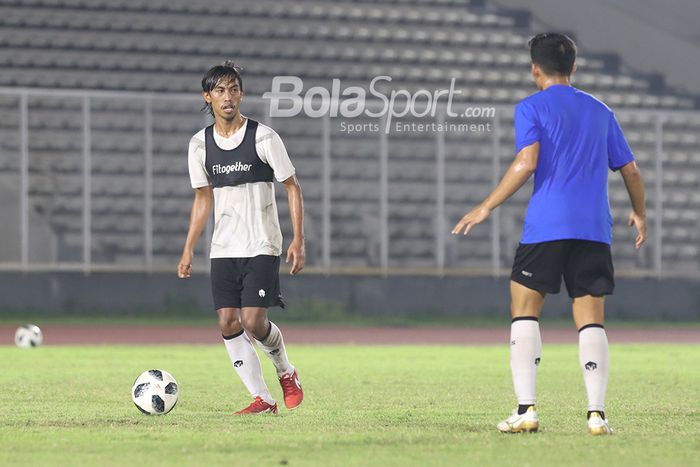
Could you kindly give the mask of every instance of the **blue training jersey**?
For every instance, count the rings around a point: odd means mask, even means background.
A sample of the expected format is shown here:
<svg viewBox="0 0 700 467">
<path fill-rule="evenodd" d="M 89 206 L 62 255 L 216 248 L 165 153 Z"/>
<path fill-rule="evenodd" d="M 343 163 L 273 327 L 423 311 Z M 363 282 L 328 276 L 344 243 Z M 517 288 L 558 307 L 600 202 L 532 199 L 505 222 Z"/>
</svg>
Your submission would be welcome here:
<svg viewBox="0 0 700 467">
<path fill-rule="evenodd" d="M 612 244 L 612 217 L 610 212 L 607 186 L 608 168 L 614 171 L 635 160 L 632 152 L 613 113 L 606 105 L 589 94 L 567 85 L 553 85 L 524 99 L 517 104 L 514 117 L 516 153 L 536 142 L 540 143 L 538 161 L 534 176 L 534 188 L 524 221 L 521 243 L 526 244 L 568 239 L 588 240 Z"/>
</svg>

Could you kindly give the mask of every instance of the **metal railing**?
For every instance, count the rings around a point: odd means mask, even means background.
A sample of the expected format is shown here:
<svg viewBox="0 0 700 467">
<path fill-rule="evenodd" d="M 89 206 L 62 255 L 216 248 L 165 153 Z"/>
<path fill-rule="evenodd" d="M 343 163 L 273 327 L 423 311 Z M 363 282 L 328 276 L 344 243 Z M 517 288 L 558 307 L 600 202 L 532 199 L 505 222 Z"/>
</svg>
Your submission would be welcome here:
<svg viewBox="0 0 700 467">
<path fill-rule="evenodd" d="M 196 95 L 13 88 L 0 88 L 5 115 L 2 132 L 9 138 L 15 131 L 19 138 L 15 148 L 10 143 L 2 146 L 0 157 L 4 162 L 0 170 L 0 177 L 19 181 L 17 208 L 5 201 L 0 209 L 0 221 L 10 224 L 15 208 L 18 213 L 17 232 L 19 255 L 13 259 L 11 246 L 0 252 L 0 269 L 22 271 L 53 271 L 76 270 L 87 272 L 98 271 L 171 271 L 177 258 L 168 266 L 154 263 L 154 160 L 154 103 L 162 104 L 166 109 L 170 103 L 191 102 L 196 109 L 201 99 Z M 32 113 L 29 99 L 63 98 L 79 100 L 81 119 L 81 194 L 82 204 L 80 232 L 82 237 L 81 261 L 71 261 L 55 258 L 48 261 L 32 260 L 30 252 L 31 219 L 41 215 L 34 212 L 31 200 L 30 147 L 30 124 Z M 143 135 L 143 221 L 142 260 L 137 264 L 121 264 L 94 260 L 93 255 L 93 154 L 92 109 L 94 100 L 135 101 L 142 103 Z M 502 252 L 503 228 L 500 215 L 494 215 L 490 223 L 490 266 L 450 266 L 446 260 L 448 219 L 446 208 L 446 132 L 438 131 L 434 133 L 435 195 L 435 238 L 426 238 L 425 242 L 434 242 L 434 262 L 432 266 L 403 264 L 398 267 L 391 264 L 389 223 L 390 205 L 389 186 L 390 140 L 387 133 L 367 134 L 365 138 L 377 138 L 379 150 L 379 196 L 377 200 L 379 216 L 379 260 L 376 266 L 348 266 L 333 259 L 332 213 L 334 208 L 332 195 L 333 135 L 331 117 L 325 116 L 313 120 L 310 124 L 317 125 L 319 137 L 321 176 L 319 181 L 321 194 L 319 207 L 320 233 L 312 240 L 319 243 L 320 253 L 316 261 L 309 265 L 309 271 L 323 273 L 398 274 L 490 274 L 496 276 L 508 274 L 510 265 L 504 262 Z M 638 110 L 617 110 L 618 115 L 630 114 L 647 116 L 654 126 L 653 167 L 644 167 L 645 171 L 653 173 L 653 183 L 646 183 L 650 199 L 650 246 L 653 252 L 651 264 L 619 270 L 621 274 L 648 276 L 697 276 L 700 268 L 677 270 L 673 264 L 664 264 L 664 228 L 663 219 L 665 186 L 663 180 L 666 159 L 664 155 L 664 122 L 668 119 L 686 116 L 698 119 L 700 114 L 684 111 Z M 492 155 L 490 179 L 493 186 L 498 182 L 504 169 L 501 159 L 505 147 L 503 116 L 512 112 L 512 106 L 494 106 L 497 110 L 490 135 Z M 245 97 L 244 110 L 255 108 L 265 122 L 270 122 L 267 101 L 256 97 Z M 442 107 L 435 117 L 438 123 L 445 123 L 445 113 Z M 694 148 L 696 161 L 700 167 L 700 153 Z M 469 206 L 475 200 L 465 200 L 465 211 Z M 198 121 L 204 126 L 205 119 L 197 115 Z M 16 116 L 16 127 L 11 123 Z M 187 148 L 183 145 L 183 158 Z"/>
</svg>

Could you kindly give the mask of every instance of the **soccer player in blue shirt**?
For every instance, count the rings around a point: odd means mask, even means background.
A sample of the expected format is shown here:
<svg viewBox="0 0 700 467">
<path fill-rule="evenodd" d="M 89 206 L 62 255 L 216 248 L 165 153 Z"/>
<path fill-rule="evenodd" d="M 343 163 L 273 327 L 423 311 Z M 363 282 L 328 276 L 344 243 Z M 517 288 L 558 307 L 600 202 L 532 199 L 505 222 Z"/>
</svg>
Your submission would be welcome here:
<svg viewBox="0 0 700 467">
<path fill-rule="evenodd" d="M 512 322 L 510 340 L 512 377 L 518 405 L 512 416 L 497 425 L 502 433 L 537 431 L 539 424 L 536 408 L 536 372 L 541 356 L 541 341 L 538 321 L 546 293 L 559 293 L 562 275 L 572 301 L 573 317 L 579 332 L 579 357 L 588 399 L 588 433 L 599 435 L 612 433 L 606 418 L 604 402 L 607 387 L 609 364 L 608 342 L 604 327 L 604 299 L 614 288 L 614 273 L 611 255 L 612 225 L 607 188 L 608 170 L 620 172 L 630 197 L 632 208 L 628 224 L 636 228 L 636 248 L 640 248 L 646 239 L 645 195 L 642 177 L 614 114 L 603 102 L 571 85 L 570 77 L 575 71 L 576 46 L 569 37 L 555 32 L 536 35 L 529 42 L 532 63 L 530 72 L 539 91 L 517 103 L 514 116 L 516 157 L 498 185 L 484 201 L 465 215 L 453 229 L 452 234 L 466 234 L 476 225 L 487 219 L 492 211 L 512 195 L 534 174 L 534 189 L 525 217 L 521 241 L 516 253 L 510 281 Z"/>
</svg>

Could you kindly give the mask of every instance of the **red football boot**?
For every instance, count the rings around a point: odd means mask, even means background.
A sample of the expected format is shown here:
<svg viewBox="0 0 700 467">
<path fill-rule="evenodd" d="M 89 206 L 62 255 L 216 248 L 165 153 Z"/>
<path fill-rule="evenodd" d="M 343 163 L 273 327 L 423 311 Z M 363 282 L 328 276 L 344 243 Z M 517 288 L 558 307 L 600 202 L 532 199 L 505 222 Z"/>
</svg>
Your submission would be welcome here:
<svg viewBox="0 0 700 467">
<path fill-rule="evenodd" d="M 283 391 L 285 405 L 289 410 L 294 409 L 302 403 L 303 399 L 303 391 L 295 369 L 294 372 L 288 375 L 283 376 L 279 379 L 281 387 Z"/>
<path fill-rule="evenodd" d="M 241 415 L 262 414 L 266 413 L 277 414 L 278 411 L 276 402 L 272 405 L 266 402 L 260 397 L 258 396 L 249 406 L 235 413 L 235 415 Z"/>
</svg>

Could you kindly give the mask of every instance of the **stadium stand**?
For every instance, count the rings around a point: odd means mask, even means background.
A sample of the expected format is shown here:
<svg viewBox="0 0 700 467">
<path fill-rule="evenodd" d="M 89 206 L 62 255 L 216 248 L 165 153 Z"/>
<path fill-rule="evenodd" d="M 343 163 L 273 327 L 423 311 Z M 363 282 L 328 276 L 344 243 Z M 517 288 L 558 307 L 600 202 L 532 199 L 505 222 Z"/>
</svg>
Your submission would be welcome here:
<svg viewBox="0 0 700 467">
<path fill-rule="evenodd" d="M 528 12 L 504 10 L 481 0 L 391 0 L 350 2 L 302 0 L 292 3 L 263 0 L 236 2 L 217 0 L 204 4 L 180 0 L 129 1 L 125 0 L 5 0 L 0 5 L 0 86 L 151 92 L 152 134 L 148 136 L 144 96 L 94 97 L 89 100 L 92 262 L 140 266 L 151 249 L 154 266 L 175 264 L 186 232 L 191 193 L 187 177 L 186 149 L 189 138 L 207 122 L 195 100 L 167 97 L 175 92 L 197 95 L 204 70 L 228 57 L 244 66 L 244 88 L 251 97 L 267 92 L 275 75 L 298 75 L 306 86 L 329 85 L 331 79 L 364 87 L 377 75 L 391 75 L 393 84 L 410 90 L 446 88 L 454 76 L 464 102 L 509 106 L 532 92 L 525 41 L 534 33 Z M 388 264 L 397 267 L 435 267 L 440 236 L 444 236 L 444 267 L 491 268 L 494 248 L 499 252 L 501 266 L 508 266 L 516 244 L 528 194 L 525 189 L 498 213 L 499 241 L 493 245 L 490 226 L 476 230 L 468 243 L 449 237 L 449 228 L 471 204 L 486 194 L 494 181 L 493 153 L 498 148 L 498 164 L 502 172 L 513 156 L 512 115 L 501 112 L 497 147 L 491 133 L 444 134 L 445 210 L 440 219 L 435 133 L 388 134 L 387 206 Z M 663 206 L 663 261 L 677 271 L 700 271 L 700 218 L 698 130 L 700 125 L 695 98 L 658 86 L 658 82 L 625 69 L 616 57 L 582 54 L 573 84 L 598 96 L 615 109 L 647 179 L 651 220 Z M 31 95 L 28 100 L 30 198 L 32 209 L 49 222 L 56 246 L 53 261 L 80 262 L 83 254 L 84 101 L 81 96 Z M 346 134 L 331 120 L 332 265 L 377 267 L 382 261 L 380 134 Z M 306 196 L 309 265 L 320 265 L 323 203 L 322 120 L 304 117 L 268 119 L 263 105 L 246 105 L 243 112 L 273 126 L 282 136 L 295 163 Z M 611 204 L 617 227 L 616 263 L 620 269 L 653 269 L 654 251 L 634 252 L 631 233 L 624 226 L 628 203 L 620 179 L 611 176 Z M 6 178 L 20 171 L 19 98 L 10 92 L 0 93 L 0 173 Z M 663 109 L 663 200 L 654 199 L 657 145 L 656 114 L 641 109 Z M 285 237 L 290 234 L 284 190 L 278 187 L 278 201 Z M 152 147 L 152 160 L 144 158 L 145 145 Z M 149 194 L 153 193 L 151 216 L 147 215 Z M 154 227 L 149 241 L 147 221 Z"/>
</svg>

